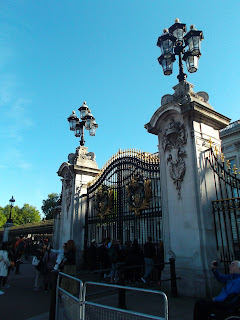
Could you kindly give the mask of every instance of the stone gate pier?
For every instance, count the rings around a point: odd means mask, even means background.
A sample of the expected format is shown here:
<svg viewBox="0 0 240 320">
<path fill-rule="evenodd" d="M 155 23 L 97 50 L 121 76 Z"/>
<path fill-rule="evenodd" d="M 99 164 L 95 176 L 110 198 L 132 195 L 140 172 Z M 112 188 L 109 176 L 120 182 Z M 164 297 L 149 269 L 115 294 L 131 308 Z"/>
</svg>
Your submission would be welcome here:
<svg viewBox="0 0 240 320">
<path fill-rule="evenodd" d="M 149 132 L 158 136 L 159 144 L 161 196 L 163 216 L 163 238 L 166 256 L 165 260 L 171 257 L 176 258 L 176 274 L 182 278 L 178 283 L 179 292 L 190 296 L 204 296 L 213 294 L 214 286 L 210 269 L 212 260 L 217 258 L 216 246 L 211 201 L 215 199 L 215 189 L 212 171 L 208 168 L 204 158 L 204 151 L 209 148 L 209 140 L 216 148 L 221 149 L 221 141 L 219 137 L 219 130 L 229 125 L 230 119 L 215 111 L 208 101 L 208 94 L 204 92 L 194 93 L 193 86 L 185 80 L 173 87 L 175 93 L 162 96 L 161 104 L 145 127 Z"/>
<path fill-rule="evenodd" d="M 77 249 L 77 264 L 81 263 L 83 254 L 84 244 L 84 237 L 85 221 L 87 185 L 100 171 L 95 160 L 95 154 L 92 152 L 88 152 L 88 147 L 81 146 L 76 148 L 76 152 L 69 154 L 67 162 L 62 163 L 57 173 L 62 179 L 62 189 L 61 212 L 58 212 L 58 216 L 55 216 L 54 223 L 54 247 L 61 248 L 63 243 L 71 239 L 75 241 Z"/>
</svg>

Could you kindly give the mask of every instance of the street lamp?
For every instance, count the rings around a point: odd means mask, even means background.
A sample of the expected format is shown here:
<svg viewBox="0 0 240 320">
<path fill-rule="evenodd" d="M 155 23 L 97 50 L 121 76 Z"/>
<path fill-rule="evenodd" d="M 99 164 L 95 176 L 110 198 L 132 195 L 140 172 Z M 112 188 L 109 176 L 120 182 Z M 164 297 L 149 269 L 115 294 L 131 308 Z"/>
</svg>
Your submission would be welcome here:
<svg viewBox="0 0 240 320">
<path fill-rule="evenodd" d="M 158 60 L 163 69 L 164 75 L 171 75 L 173 70 L 173 63 L 178 55 L 179 59 L 179 74 L 177 77 L 180 82 L 186 80 L 187 76 L 184 72 L 182 59 L 186 62 L 188 72 L 193 73 L 198 70 L 198 61 L 201 55 L 200 49 L 202 40 L 204 39 L 202 31 L 197 30 L 194 25 L 190 25 L 190 30 L 185 36 L 186 30 L 186 24 L 181 23 L 177 18 L 174 24 L 168 29 L 164 29 L 162 35 L 158 39 L 157 46 L 159 46 L 161 50 L 161 55 Z"/>
<path fill-rule="evenodd" d="M 11 216 L 12 212 L 12 208 L 14 207 L 15 199 L 13 197 L 12 195 L 12 197 L 9 201 L 10 207 L 10 212 L 9 217 L 7 221 L 7 224 L 13 224 L 13 221 Z"/>
<path fill-rule="evenodd" d="M 15 200 L 12 195 L 12 197 L 9 201 L 10 207 L 10 212 L 9 217 L 7 221 L 4 226 L 3 241 L 4 242 L 8 242 L 8 236 L 10 228 L 11 227 L 13 226 L 12 213 L 12 209 L 14 206 Z"/>
<path fill-rule="evenodd" d="M 85 142 L 84 137 L 84 128 L 89 131 L 90 136 L 95 136 L 96 130 L 98 128 L 98 124 L 95 121 L 95 119 L 92 114 L 91 111 L 86 104 L 86 102 L 83 102 L 83 105 L 78 109 L 80 113 L 80 118 L 77 117 L 74 110 L 72 113 L 68 118 L 69 123 L 70 127 L 70 130 L 75 132 L 75 136 L 77 137 L 81 137 L 80 144 L 82 146 L 84 146 Z"/>
</svg>

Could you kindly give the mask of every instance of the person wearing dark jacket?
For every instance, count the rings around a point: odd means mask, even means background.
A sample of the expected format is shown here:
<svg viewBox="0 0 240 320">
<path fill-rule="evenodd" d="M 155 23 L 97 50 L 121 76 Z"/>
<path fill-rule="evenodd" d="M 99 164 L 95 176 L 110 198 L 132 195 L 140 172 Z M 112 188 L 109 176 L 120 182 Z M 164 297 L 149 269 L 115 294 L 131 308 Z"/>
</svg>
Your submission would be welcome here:
<svg viewBox="0 0 240 320">
<path fill-rule="evenodd" d="M 88 247 L 87 256 L 88 268 L 91 270 L 95 270 L 97 266 L 96 267 L 97 261 L 97 248 L 95 239 L 92 239 L 91 242 L 91 244 L 89 248 Z"/>
<path fill-rule="evenodd" d="M 211 314 L 215 314 L 215 320 L 222 320 L 226 318 L 229 314 L 235 310 L 236 304 L 239 299 L 240 289 L 240 261 L 235 260 L 231 263 L 229 267 L 229 275 L 221 275 L 217 269 L 216 261 L 212 261 L 212 271 L 217 281 L 221 282 L 225 285 L 219 295 L 215 297 L 211 300 L 200 300 L 196 301 L 194 308 L 194 320 L 207 320 Z"/>
<path fill-rule="evenodd" d="M 126 264 L 128 268 L 127 269 L 127 279 L 130 281 L 139 281 L 140 279 L 141 266 L 144 262 L 143 255 L 142 251 L 138 243 L 137 239 L 134 239 L 134 240 L 130 248 L 128 248 L 126 256 Z"/>
<path fill-rule="evenodd" d="M 154 260 L 155 254 L 156 252 L 155 247 L 152 243 L 152 237 L 149 236 L 148 239 L 147 243 L 144 246 L 144 255 L 145 269 L 145 273 L 143 277 L 141 279 L 145 284 L 148 278 L 151 274 L 153 270 L 154 266 Z"/>
<path fill-rule="evenodd" d="M 62 272 L 71 276 L 76 276 L 76 249 L 75 242 L 72 240 L 68 240 L 64 245 L 64 257 L 59 267 L 61 271 L 63 268 Z M 76 295 L 77 291 L 77 283 L 76 281 L 72 279 L 67 277 L 63 277 L 61 285 L 62 289 L 63 289 L 73 295 Z"/>
</svg>

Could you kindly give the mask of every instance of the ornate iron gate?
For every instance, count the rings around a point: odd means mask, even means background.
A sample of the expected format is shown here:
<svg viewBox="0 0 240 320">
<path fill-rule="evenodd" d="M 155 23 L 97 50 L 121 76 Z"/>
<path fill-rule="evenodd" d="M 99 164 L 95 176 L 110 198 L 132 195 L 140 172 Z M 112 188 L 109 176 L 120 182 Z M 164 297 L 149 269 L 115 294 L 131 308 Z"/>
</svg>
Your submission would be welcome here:
<svg viewBox="0 0 240 320">
<path fill-rule="evenodd" d="M 214 177 L 214 182 L 216 194 L 216 200 L 212 202 L 217 249 L 219 252 L 221 261 L 224 262 L 226 273 L 228 269 L 227 267 L 229 262 L 235 259 L 240 259 L 240 179 L 237 178 L 238 170 L 235 165 L 231 169 L 231 164 L 228 160 L 225 163 L 225 158 L 223 154 L 218 154 L 218 151 L 215 147 L 215 154 L 213 149 L 211 147 L 206 153 L 206 158 L 213 171 Z"/>
<path fill-rule="evenodd" d="M 112 157 L 104 167 L 96 178 L 92 181 L 87 190 L 87 209 L 85 225 L 85 249 L 90 243 L 91 239 L 95 239 L 99 244 L 104 238 L 108 237 L 121 240 L 124 244 L 129 241 L 137 239 L 141 245 L 146 242 L 148 236 L 151 235 L 155 243 L 162 239 L 162 216 L 160 198 L 159 159 L 157 154 L 150 154 L 136 150 L 120 151 Z"/>
</svg>

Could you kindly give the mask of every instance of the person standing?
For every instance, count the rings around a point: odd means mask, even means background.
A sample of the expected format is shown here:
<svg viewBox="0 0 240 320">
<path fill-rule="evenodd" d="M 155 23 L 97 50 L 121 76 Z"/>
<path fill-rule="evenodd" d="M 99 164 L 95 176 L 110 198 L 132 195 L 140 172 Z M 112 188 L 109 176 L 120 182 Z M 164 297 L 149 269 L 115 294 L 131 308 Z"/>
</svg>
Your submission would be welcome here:
<svg viewBox="0 0 240 320">
<path fill-rule="evenodd" d="M 22 263 L 21 258 L 24 253 L 25 243 L 22 235 L 21 235 L 15 244 L 15 256 L 16 254 L 15 262 L 15 268 L 16 266 L 15 274 L 19 274 L 20 264 Z"/>
<path fill-rule="evenodd" d="M 59 267 L 64 269 L 63 270 L 62 272 L 68 275 L 72 276 L 76 276 L 76 249 L 75 242 L 72 240 L 68 240 L 64 245 L 64 257 L 62 262 Z M 63 277 L 61 287 L 66 291 L 72 294 L 72 295 L 76 295 L 77 291 L 77 281 L 67 277 Z"/>
<path fill-rule="evenodd" d="M 144 255 L 145 269 L 145 273 L 142 279 L 141 277 L 141 280 L 145 283 L 151 274 L 153 270 L 154 266 L 154 260 L 155 254 L 156 252 L 155 247 L 152 243 L 152 237 L 150 236 L 149 235 L 147 243 L 144 246 Z"/>
<path fill-rule="evenodd" d="M 44 256 L 42 262 L 42 272 L 44 280 L 44 292 L 47 292 L 49 287 L 51 291 L 51 273 L 56 263 L 56 257 L 57 259 L 56 253 L 52 252 L 52 246 L 48 244 L 47 251 Z"/>
<path fill-rule="evenodd" d="M 95 270 L 97 266 L 97 248 L 96 241 L 97 240 L 93 239 L 91 240 L 91 244 L 89 248 L 88 249 L 87 258 L 88 266 L 89 270 Z"/>
<path fill-rule="evenodd" d="M 10 262 L 8 258 L 7 243 L 5 242 L 3 242 L 2 245 L 0 252 L 0 289 L 3 287 L 7 288 L 6 283 L 7 278 L 8 274 L 8 269 L 10 265 Z M 4 293 L 1 289 L 0 291 L 0 295 L 4 294 Z"/>
</svg>

